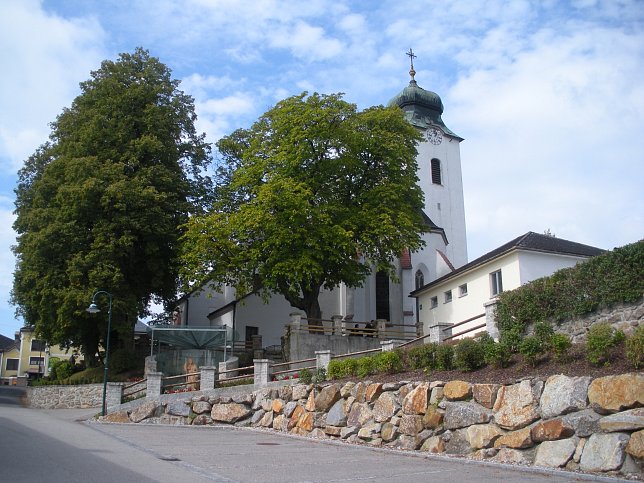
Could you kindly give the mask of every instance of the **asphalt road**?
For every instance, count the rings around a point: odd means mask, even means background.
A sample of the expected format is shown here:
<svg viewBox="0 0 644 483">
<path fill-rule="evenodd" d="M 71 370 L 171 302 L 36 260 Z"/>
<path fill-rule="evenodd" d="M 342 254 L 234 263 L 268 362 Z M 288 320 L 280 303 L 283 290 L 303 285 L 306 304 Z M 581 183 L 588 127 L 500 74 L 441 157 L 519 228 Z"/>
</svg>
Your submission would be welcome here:
<svg viewBox="0 0 644 483">
<path fill-rule="evenodd" d="M 105 424 L 84 421 L 99 410 L 40 410 L 24 408 L 6 399 L 19 394 L 6 395 L 6 391 L 0 390 L 0 482 L 98 482 L 323 482 L 474 482 L 478 483 L 523 482 L 619 481 L 615 479 L 589 477 L 571 473 L 543 471 L 416 454 L 337 443 L 327 443 L 270 432 L 226 427 L 174 427 L 170 426 Z"/>
</svg>

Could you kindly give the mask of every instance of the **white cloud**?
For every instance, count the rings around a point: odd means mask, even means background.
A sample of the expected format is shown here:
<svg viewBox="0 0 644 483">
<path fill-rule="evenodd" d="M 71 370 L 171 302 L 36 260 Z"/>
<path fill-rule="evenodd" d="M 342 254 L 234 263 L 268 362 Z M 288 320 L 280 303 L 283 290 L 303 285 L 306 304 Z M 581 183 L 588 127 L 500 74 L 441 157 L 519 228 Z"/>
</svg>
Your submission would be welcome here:
<svg viewBox="0 0 644 483">
<path fill-rule="evenodd" d="M 98 67 L 100 60 L 105 57 L 102 47 L 104 33 L 96 18 L 79 18 L 65 19 L 45 12 L 40 2 L 33 0 L 9 1 L 0 3 L 0 47 L 3 53 L 2 66 L 4 73 L 0 78 L 0 157 L 4 164 L 3 169 L 14 172 L 20 164 L 38 145 L 47 140 L 49 130 L 48 125 L 73 98 L 79 92 L 78 83 L 88 77 L 89 71 Z"/>
<path fill-rule="evenodd" d="M 229 134 L 239 127 L 250 127 L 238 125 L 238 121 L 251 113 L 255 112 L 256 108 L 252 98 L 243 93 L 235 93 L 231 95 L 221 98 L 211 98 L 199 101 L 195 106 L 198 116 L 198 120 L 196 126 L 199 132 L 206 132 L 209 142 L 215 142 L 224 136 Z"/>
<path fill-rule="evenodd" d="M 608 248 L 634 241 L 642 235 L 644 206 L 640 185 L 644 175 L 644 141 L 640 134 L 644 121 L 644 89 L 639 79 L 644 78 L 644 34 L 626 34 L 622 30 L 571 23 L 565 32 L 540 31 L 528 40 L 532 47 L 505 58 L 501 55 L 495 68 L 481 67 L 462 77 L 449 93 L 447 123 L 460 133 L 468 133 L 462 147 L 469 242 L 472 249 L 471 258 L 529 230 L 542 231 L 549 227 L 560 237 Z M 614 223 L 615 218 L 628 217 L 630 223 Z M 477 56 L 476 49 L 468 55 Z"/>
<path fill-rule="evenodd" d="M 309 61 L 318 61 L 332 58 L 341 53 L 343 49 L 343 43 L 337 39 L 328 37 L 323 28 L 311 25 L 303 21 L 299 21 L 290 28 L 274 32 L 269 41 L 272 46 L 280 48 L 289 48 L 296 57 Z"/>
</svg>

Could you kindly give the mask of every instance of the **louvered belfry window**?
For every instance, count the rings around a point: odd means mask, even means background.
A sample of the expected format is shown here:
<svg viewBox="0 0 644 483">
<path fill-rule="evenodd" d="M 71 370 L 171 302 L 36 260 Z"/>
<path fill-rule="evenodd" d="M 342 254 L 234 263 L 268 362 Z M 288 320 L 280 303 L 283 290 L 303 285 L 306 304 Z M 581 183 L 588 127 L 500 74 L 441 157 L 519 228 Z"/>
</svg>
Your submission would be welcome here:
<svg viewBox="0 0 644 483">
<path fill-rule="evenodd" d="M 431 160 L 431 167 L 432 183 L 435 184 L 442 184 L 441 175 L 441 169 L 440 160 L 439 160 L 435 158 Z"/>
</svg>

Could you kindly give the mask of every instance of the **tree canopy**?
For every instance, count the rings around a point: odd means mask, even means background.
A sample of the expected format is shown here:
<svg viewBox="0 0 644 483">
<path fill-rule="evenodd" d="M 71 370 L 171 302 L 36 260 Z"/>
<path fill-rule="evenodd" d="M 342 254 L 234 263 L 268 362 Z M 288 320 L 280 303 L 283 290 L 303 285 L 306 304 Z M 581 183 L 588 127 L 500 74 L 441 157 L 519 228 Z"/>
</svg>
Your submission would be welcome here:
<svg viewBox="0 0 644 483">
<path fill-rule="evenodd" d="M 234 285 L 240 295 L 256 290 L 267 298 L 272 293 L 282 294 L 291 305 L 305 311 L 310 321 L 322 317 L 318 300 L 321 289 L 331 289 L 343 283 L 351 287 L 360 286 L 372 269 L 385 270 L 393 274 L 393 260 L 406 249 L 415 250 L 421 247 L 423 194 L 417 184 L 416 144 L 421 139 L 417 130 L 406 121 L 398 108 L 373 107 L 360 112 L 340 95 L 303 94 L 283 100 L 259 118 L 250 129 L 240 129 L 219 141 L 217 146 L 223 158 L 215 203 L 208 214 L 191 218 L 187 226 L 183 255 L 185 278 L 194 284 Z"/>
<path fill-rule="evenodd" d="M 202 212 L 211 190 L 211 180 L 204 174 L 210 160 L 210 147 L 196 130 L 193 99 L 180 90 L 169 69 L 145 50 L 138 48 L 133 54 L 122 53 L 116 61 L 105 60 L 90 79 L 80 84 L 81 94 L 51 124 L 50 141 L 42 145 L 26 162 L 20 171 L 16 195 L 15 226 L 18 236 L 14 252 L 17 258 L 12 295 L 12 300 L 26 324 L 35 328 L 40 337 L 51 343 L 79 346 L 91 359 L 106 331 L 105 317 L 91 316 L 84 311 L 96 290 L 105 290 L 113 295 L 113 329 L 117 335 L 131 333 L 138 316 L 146 315 L 150 301 L 168 302 L 177 297 L 178 262 L 181 228 L 190 215 Z"/>
</svg>

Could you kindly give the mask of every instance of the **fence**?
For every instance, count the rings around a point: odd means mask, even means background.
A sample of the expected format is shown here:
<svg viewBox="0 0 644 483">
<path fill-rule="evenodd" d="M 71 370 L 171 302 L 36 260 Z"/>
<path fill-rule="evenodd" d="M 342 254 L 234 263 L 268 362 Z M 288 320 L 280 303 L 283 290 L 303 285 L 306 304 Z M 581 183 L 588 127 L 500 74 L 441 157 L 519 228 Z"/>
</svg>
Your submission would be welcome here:
<svg viewBox="0 0 644 483">
<path fill-rule="evenodd" d="M 434 335 L 430 334 L 413 338 L 403 342 L 399 340 L 380 340 L 380 348 L 370 349 L 335 355 L 329 350 L 315 351 L 315 358 L 304 358 L 282 363 L 275 363 L 268 359 L 255 359 L 253 366 L 225 368 L 203 367 L 197 372 L 165 377 L 160 372 L 148 372 L 146 383 L 146 398 L 152 398 L 160 396 L 163 391 L 181 392 L 191 390 L 199 390 L 204 391 L 227 385 L 241 382 L 245 380 L 251 380 L 255 387 L 263 387 L 273 381 L 291 376 L 303 369 L 313 370 L 328 369 L 329 362 L 333 359 L 337 359 L 361 356 L 378 352 L 383 352 L 405 347 L 424 342 L 425 339 Z M 449 340 L 485 327 L 483 323 L 444 338 L 441 340 Z M 454 327 L 459 327 L 485 316 L 481 314 L 442 329 L 451 331 Z M 317 330 L 321 333 L 331 330 L 335 331 L 338 327 L 342 330 L 342 326 L 334 325 L 330 327 L 318 326 Z M 290 324 L 298 326 L 298 330 L 303 330 L 302 324 Z M 383 333 L 380 326 L 376 328 L 379 335 Z M 304 330 L 309 330 L 317 326 L 308 326 Z"/>
<path fill-rule="evenodd" d="M 382 339 L 410 339 L 415 337 L 417 329 L 415 325 L 403 324 L 393 324 L 381 319 L 369 322 L 364 321 L 360 322 L 350 320 L 346 320 L 340 316 L 335 316 L 331 319 L 312 319 L 303 317 L 298 314 L 292 314 L 291 319 L 291 323 L 286 326 L 287 333 L 305 332 L 311 334 L 324 335 L 328 336 L 333 335 L 366 337 L 370 337 Z"/>
</svg>

